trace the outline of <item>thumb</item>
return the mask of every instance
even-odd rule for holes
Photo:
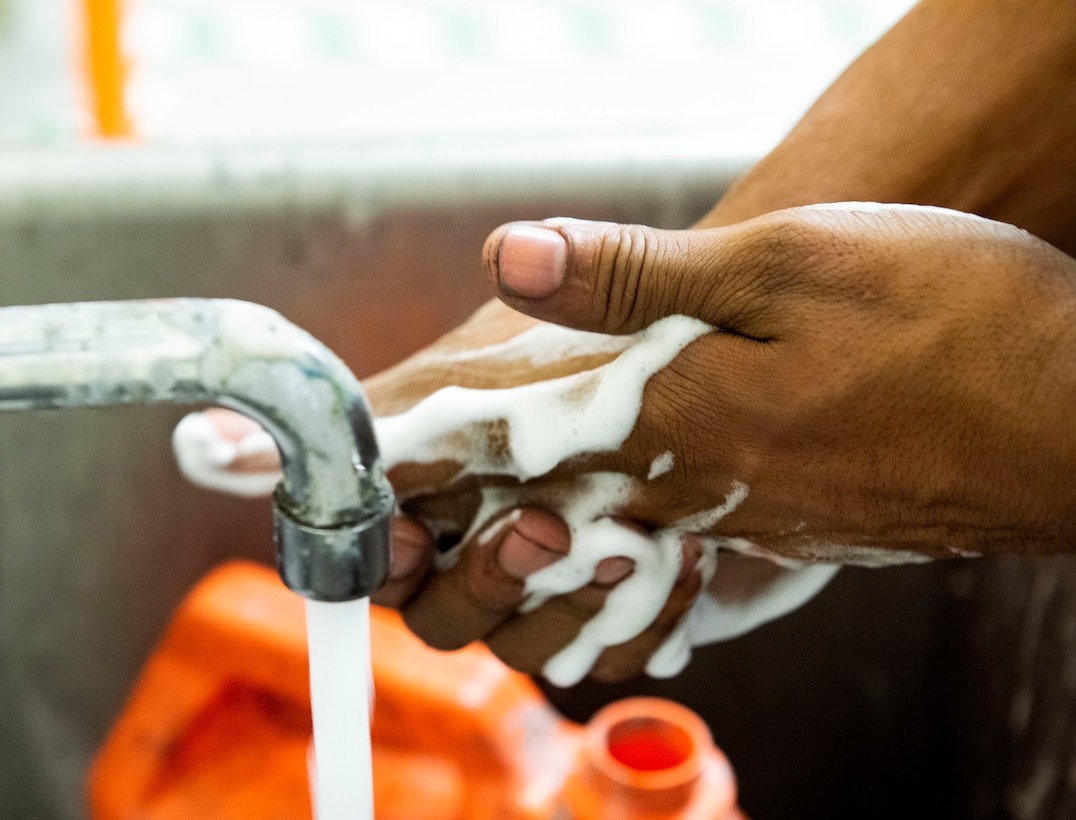
[[[675,231],[642,226],[559,218],[538,222],[512,222],[498,228],[488,237],[483,252],[486,271],[500,298],[508,305],[531,316],[578,329],[615,334],[635,332],[664,317],[679,314],[689,315],[726,330],[754,334],[739,327],[755,314],[765,289],[756,286],[758,264],[744,264],[751,259],[742,227]]]

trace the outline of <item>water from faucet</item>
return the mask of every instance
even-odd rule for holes
[[[307,599],[306,606],[314,745],[314,762],[311,780],[314,815],[319,820],[368,820],[373,817],[373,795],[370,726],[371,696],[369,598],[362,598],[354,601],[329,603]]]

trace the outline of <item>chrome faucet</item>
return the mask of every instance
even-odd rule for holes
[[[161,402],[214,403],[242,412],[260,423],[273,436],[281,455],[283,477],[273,496],[277,567],[286,586],[306,597],[329,602],[365,597],[383,585],[388,573],[393,495],[381,464],[370,409],[359,381],[326,346],[264,306],[233,300],[179,299],[143,301],[76,303],[0,308],[0,412]]]

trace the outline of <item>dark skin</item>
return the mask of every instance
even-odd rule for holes
[[[745,538],[778,555],[806,560],[858,561],[878,550],[948,558],[969,553],[1066,551],[1076,543],[1070,510],[1076,509],[1076,431],[1069,410],[1076,398],[1076,261],[1013,226],[957,214],[905,210],[869,212],[793,209],[724,228],[665,233],[618,226],[557,227],[569,247],[566,276],[558,292],[546,299],[504,298],[571,326],[630,333],[665,315],[688,312],[721,329],[698,340],[649,381],[640,418],[630,438],[615,452],[576,459],[564,469],[645,475],[654,454],[670,446],[679,457],[672,472],[644,485],[621,515],[648,528],[659,528],[714,506],[737,480],[752,488],[746,502],[704,534]],[[602,590],[587,586],[526,615],[514,614],[523,588],[496,570],[501,540],[469,544],[455,568],[423,578],[412,593],[417,574],[393,582],[409,626],[435,645],[448,649],[480,637],[515,666],[534,672],[601,605]],[[688,577],[675,589],[662,619],[634,643],[608,650],[595,673],[613,679],[638,670],[694,598]],[[532,509],[516,530],[536,544],[558,542],[556,532],[540,533],[547,513]],[[625,234],[654,255],[628,262]],[[699,276],[698,259],[715,261]]]
[[[619,450],[576,459],[533,481],[564,482],[589,471],[613,470],[644,478],[656,452],[674,451],[675,469],[642,488],[618,515],[633,527],[650,530],[721,503],[736,480],[751,488],[746,501],[704,534],[749,539],[775,556],[851,563],[869,555],[949,557],[972,553],[1068,551],[1076,545],[1076,336],[1076,241],[1076,4],[1059,0],[925,0],[843,74],[780,145],[739,181],[699,224],[686,232],[592,223],[501,226],[486,243],[485,268],[499,299],[431,348],[435,352],[480,347],[518,333],[540,320],[610,334],[632,333],[669,314],[692,315],[715,327],[649,381],[637,425]],[[420,521],[428,509],[465,523],[474,508],[474,486],[452,481],[458,464],[401,468],[392,476],[413,517],[399,520],[393,580],[374,600],[401,608],[409,626],[432,645],[448,649],[481,639],[509,664],[532,673],[578,632],[628,566],[607,567],[600,581],[518,615],[525,574],[554,560],[570,547],[567,530],[550,510],[532,507],[495,538],[464,545],[459,562],[447,572],[430,572],[434,544]],[[602,360],[567,360],[528,373],[473,361],[464,372],[425,356],[366,381],[378,412],[398,413],[442,386],[506,387],[602,365]],[[691,539],[684,546],[684,570],[658,620],[638,638],[604,652],[591,674],[607,681],[636,675],[701,591]],[[750,595],[765,588],[778,570],[756,558],[722,560],[710,590],[720,595]],[[797,206],[848,201],[911,203],[957,209],[996,221],[931,210],[824,210]]]

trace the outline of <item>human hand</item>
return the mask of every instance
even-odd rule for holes
[[[1031,552],[1072,549],[1076,434],[1071,419],[1076,262],[1012,226],[940,209],[867,204],[796,208],[725,228],[681,232],[565,220],[502,228],[487,242],[487,267],[504,300],[520,310],[581,329],[630,334],[632,347],[594,373],[599,384],[563,391],[585,396],[575,411],[584,420],[600,402],[604,386],[633,382],[618,407],[638,407],[629,433],[579,448],[570,429],[557,434],[515,409],[545,398],[514,387],[518,403],[485,402],[466,435],[457,416],[439,434],[427,422],[455,411],[437,392],[398,419],[412,422],[413,461],[451,465],[439,499],[442,510],[463,508],[460,492],[480,474],[506,476],[510,484],[480,486],[482,502],[455,569],[432,577],[403,607],[412,629],[435,645],[449,647],[479,636],[511,663],[561,679],[565,641],[579,642],[598,618],[620,619],[640,604],[630,596],[597,595],[593,583],[566,590],[533,613],[519,615],[480,583],[502,543],[500,523],[510,509],[553,510],[569,521],[570,535],[530,534],[531,542],[555,541],[570,557],[594,538],[603,557],[631,555],[636,571],[616,587],[618,593],[634,581],[660,592],[671,611],[643,618],[663,637],[696,594],[665,574],[668,562],[639,564],[648,550],[664,556],[670,539],[711,564],[718,546],[784,561],[880,564],[1006,551]],[[614,677],[647,661],[627,637],[592,654],[596,675]],[[620,365],[657,338],[683,332],[670,359],[640,371],[648,378],[639,405],[634,398],[640,370]],[[560,452],[556,466],[535,468],[531,444],[538,439],[540,453]],[[690,320],[668,319],[684,313],[714,329],[692,336]],[[635,543],[625,521],[646,532]],[[615,536],[589,526],[621,527]],[[542,586],[531,574],[524,591]]]
[[[544,426],[515,412],[554,390],[584,415],[629,353],[646,345],[645,335],[614,339],[557,331],[491,305],[436,347],[368,383],[374,405],[391,414],[380,430],[405,508],[439,534],[461,539],[453,565],[430,575],[430,538],[419,528],[417,563],[397,576],[381,597],[401,607],[414,631],[444,649],[482,637],[512,665],[569,682],[586,662],[575,660],[571,673],[548,666],[598,613],[642,609],[625,594],[610,604],[612,582],[632,569],[613,589],[646,584],[661,605],[630,626],[644,637],[605,636],[587,648],[597,677],[617,678],[638,670],[683,620],[702,585],[730,594],[768,588],[795,575],[755,578],[756,587],[731,581],[744,566],[734,559],[713,561],[718,545],[786,561],[886,562],[992,551],[1066,549],[1074,542],[1068,519],[1073,443],[1068,420],[1067,351],[1072,349],[1072,260],[1017,229],[951,211],[860,205],[789,210],[726,229],[682,233],[563,220],[529,228],[567,239],[564,284],[551,298],[534,298],[534,280],[520,286],[501,230],[489,242],[490,266],[499,283],[530,289],[533,298],[505,297],[537,315],[611,331],[634,331],[670,313],[689,310],[723,331],[683,336],[684,349],[665,367],[654,367],[627,438],[588,450],[563,425],[527,442],[527,426]],[[519,615],[525,600],[542,600],[533,578],[544,565],[573,578],[537,610]],[[480,401],[470,420],[452,416],[452,382],[463,382]],[[589,538],[604,545],[573,562],[560,560]],[[528,460],[544,450],[563,454],[549,467]],[[820,585],[818,577],[801,585],[799,601]],[[618,406],[635,407],[630,390]],[[753,596],[763,610],[774,598]],[[757,563],[739,575],[757,577]]]
[[[833,575],[834,567],[791,568],[729,554],[715,565],[714,544],[668,532],[655,539],[636,525],[596,514],[573,521],[575,532],[549,511],[562,499],[579,493],[579,481],[609,481],[610,476],[566,478],[528,490],[529,507],[508,514],[515,496],[504,499],[505,514],[476,513],[483,497],[495,499],[502,479],[494,470],[462,478],[457,475],[463,460],[475,467],[474,453],[462,452],[458,461],[407,461],[404,445],[424,442],[445,446],[445,439],[422,429],[421,417],[406,412],[422,399],[448,386],[479,391],[482,398],[529,384],[542,392],[564,380],[578,390],[631,345],[633,340],[577,332],[538,322],[492,302],[469,321],[425,351],[365,383],[372,403],[381,415],[400,414],[379,422],[379,433],[397,492],[411,515],[395,519],[391,580],[373,598],[374,602],[402,608],[412,627],[432,644],[448,649],[482,637],[511,665],[536,673],[599,611],[619,580],[643,565],[633,584],[650,588],[650,607],[639,609],[635,624],[616,618],[618,632],[604,635],[584,651],[560,658],[560,667],[545,670],[556,682],[571,683],[592,668],[593,676],[611,681],[639,673],[663,643],[667,649],[649,666],[652,674],[673,674],[689,659],[689,645],[731,637],[794,608],[815,593]],[[247,495],[268,494],[280,476],[274,441],[252,421],[229,411],[215,408],[187,417],[176,430],[176,452],[185,473],[202,485]],[[559,561],[557,574],[573,562],[561,561],[573,542],[591,541],[605,539],[609,555],[578,566],[581,551],[575,550],[575,574],[559,579],[565,593],[535,607],[551,591],[527,588],[528,576]],[[433,573],[436,552],[430,531],[460,543],[447,557],[457,563]],[[515,614],[527,602],[535,611],[522,617]],[[709,593],[696,604],[696,596],[707,581]],[[470,431],[480,450],[484,436]],[[468,434],[450,430],[447,439]],[[474,535],[460,537],[473,524]],[[618,476],[618,493],[627,479]]]
[[[1076,541],[1070,513],[1075,504],[1076,431],[1068,411],[1075,385],[1070,375],[1076,342],[1076,261],[1012,226],[937,208],[850,203],[784,210],[724,229],[673,231],[566,220],[503,226],[486,243],[487,270],[505,303],[539,318],[605,333],[634,333],[674,314],[686,314],[713,326],[649,381],[633,433],[604,465],[633,476],[645,475],[653,453],[671,444],[675,459],[672,471],[642,486],[620,513],[653,529],[699,516],[739,485],[745,500],[711,526],[694,528],[705,535],[748,540],[752,551],[796,559],[868,563],[1002,551],[1032,552],[1070,549]]]

